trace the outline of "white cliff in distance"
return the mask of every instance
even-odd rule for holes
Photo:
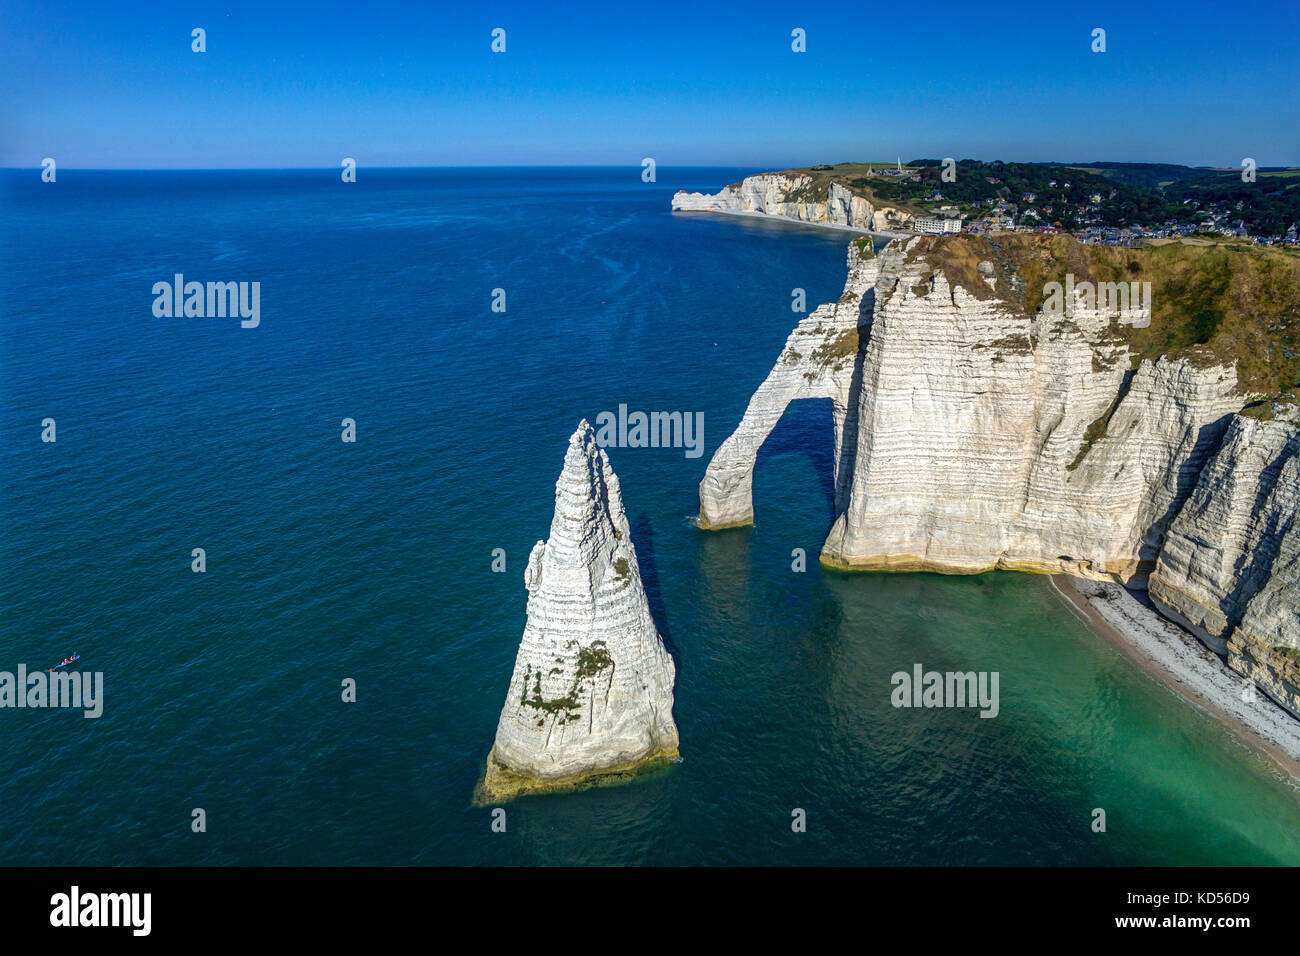
[[[677,192],[672,199],[672,210],[748,213],[811,223],[836,225],[866,231],[881,231],[904,228],[912,218],[910,214],[889,206],[877,206],[837,182],[830,182],[825,196],[819,196],[812,177],[805,174],[766,173],[749,177],[714,194]]]
[[[616,477],[589,424],[583,420],[571,438],[556,489],[555,509],[549,539],[534,546],[523,577],[528,591],[527,620],[478,799],[482,802],[502,800],[526,793],[568,789],[622,779],[645,764],[677,757],[679,736],[672,716],[674,666],[652,619]]]

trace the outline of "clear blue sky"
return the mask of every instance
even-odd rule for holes
[[[0,41],[0,166],[36,167],[48,155],[67,168],[336,166],[347,155],[363,165],[634,164],[651,155],[662,165],[777,167],[823,162],[921,157],[1083,161],[1100,159],[1236,166],[1248,155],[1263,165],[1300,165],[1300,4],[1140,3],[791,2],[687,3],[610,1],[555,8],[546,3],[416,1],[159,3],[5,0]],[[207,53],[190,52],[190,30],[207,29]],[[507,53],[490,53],[490,30],[507,30]],[[796,26],[807,31],[807,53],[792,53],[790,33]],[[1092,28],[1107,30],[1107,53],[1090,52]]]

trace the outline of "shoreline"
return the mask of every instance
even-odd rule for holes
[[[1253,702],[1240,699],[1246,678],[1229,669],[1222,660],[1187,631],[1160,615],[1155,609],[1121,585],[1074,578],[1063,574],[1051,576],[1052,587],[1090,629],[1136,665],[1143,673],[1231,731],[1242,742],[1266,757],[1296,785],[1300,785],[1300,723],[1258,689]]]

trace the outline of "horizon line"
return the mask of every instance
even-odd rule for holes
[[[524,163],[432,164],[367,165],[358,163],[356,168],[369,170],[478,169],[641,169],[641,162],[619,163],[561,163],[529,162]],[[58,165],[59,171],[92,172],[208,172],[339,171],[341,164],[336,166],[73,166]],[[1140,166],[1166,166],[1209,171],[1238,171],[1240,166],[1198,165],[1161,161],[1104,160],[1076,161],[1045,160],[1033,161],[967,158],[957,162],[975,161],[988,164],[995,163],[1048,166],[1054,165],[1081,168],[1102,163],[1122,164]],[[779,166],[758,164],[706,163],[656,164],[656,169],[745,169],[756,168],[773,171],[810,168],[823,165],[834,166],[851,164],[878,165],[889,161],[866,160],[862,161],[850,160],[836,163],[817,163],[806,166]],[[0,166],[0,172],[25,172],[40,171],[43,167],[39,164],[28,166]],[[1280,171],[1300,169],[1300,162],[1293,165],[1257,165],[1258,171]],[[911,160],[906,166],[921,160]]]

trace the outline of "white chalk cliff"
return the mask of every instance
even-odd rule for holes
[[[1201,474],[1194,491],[1171,524],[1148,590],[1154,603],[1164,614],[1186,627],[1289,710],[1300,714],[1300,527],[1295,520],[1300,509],[1300,405],[1278,401],[1263,419],[1245,415],[1235,415],[1220,448]]]
[[[1076,302],[1070,319],[1011,307],[996,294],[981,299],[931,269],[924,257],[906,255],[921,239],[885,249],[862,366],[857,446],[848,500],[823,547],[823,561],[840,567],[937,570],[962,574],[1000,568],[1070,573],[1140,585],[1153,566],[1167,522],[1190,488],[1232,412],[1241,407],[1234,369],[1174,359],[1145,360],[1131,373],[1128,348],[1111,334],[1111,318]],[[1017,278],[990,265],[988,283],[1009,290]]]
[[[589,424],[583,420],[571,438],[556,489],[555,509],[549,539],[534,546],[524,573],[528,593],[527,620],[480,794],[480,801],[501,800],[524,793],[571,788],[623,777],[644,764],[677,756],[678,734],[672,715],[674,666],[651,617],[617,479]]]
[[[856,229],[880,231],[905,227],[912,217],[901,210],[886,206],[877,207],[837,182],[830,183],[824,199],[813,195],[813,179],[806,175],[787,175],[783,173],[766,173],[747,177],[738,184],[726,187],[716,194],[677,192],[672,199],[672,210],[752,213],[810,223],[838,225]]]
[[[737,428],[715,454],[700,485],[700,526],[714,529],[753,522],[752,477],[757,452],[791,400],[830,397],[835,414],[835,518],[823,548],[822,563],[839,568],[973,573],[1000,568],[1069,574],[1142,588],[1161,559],[1152,594],[1186,594],[1192,605],[1169,598],[1165,604],[1230,646],[1235,633],[1240,648],[1228,662],[1242,670],[1269,659],[1261,685],[1278,680],[1279,661],[1292,661],[1291,677],[1274,695],[1300,714],[1295,658],[1264,649],[1300,645],[1299,533],[1292,529],[1300,493],[1294,422],[1255,423],[1233,416],[1243,405],[1235,365],[1168,355],[1134,364],[1112,318],[1076,298],[1066,316],[1015,306],[1024,282],[1010,262],[987,260],[957,283],[925,255],[930,239],[894,240],[873,259],[852,245],[845,295],[801,320]],[[1186,513],[1189,501],[1208,516],[1202,528]],[[1209,538],[1229,554],[1201,553]]]

